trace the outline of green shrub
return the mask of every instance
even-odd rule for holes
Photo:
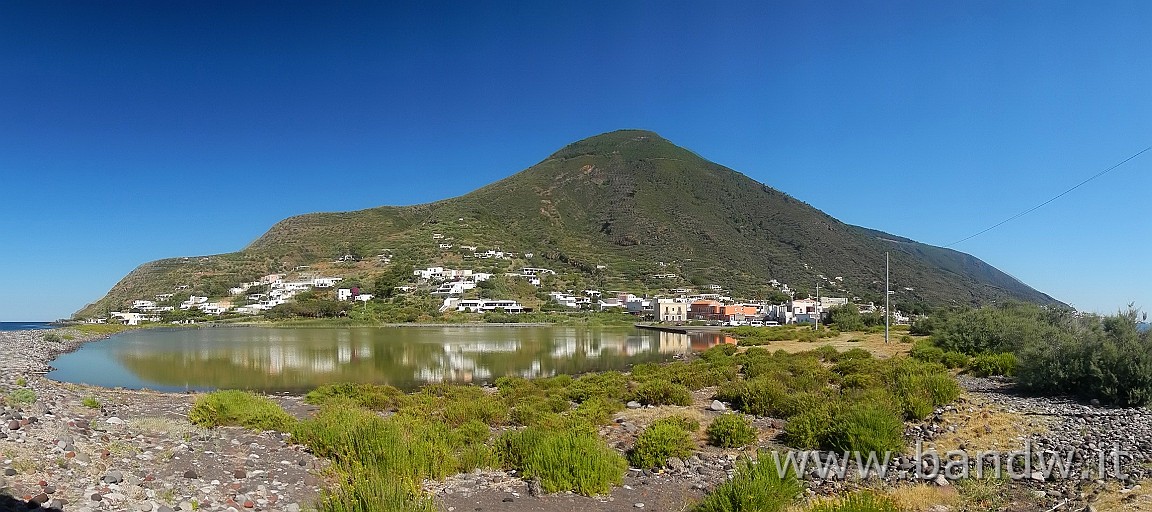
[[[820,444],[824,448],[837,451],[855,451],[881,454],[887,451],[899,451],[904,447],[903,436],[904,425],[897,412],[881,404],[865,402],[848,405],[840,410],[833,416],[832,424]]]
[[[411,485],[386,475],[373,472],[366,472],[346,480],[332,490],[325,490],[318,505],[321,512],[435,512],[437,509],[431,497],[422,495],[418,489]]]
[[[205,427],[222,426],[226,425],[239,426],[255,430],[270,430],[287,431],[296,421],[277,404],[269,398],[238,390],[223,390],[201,395],[195,402],[189,413],[189,419],[192,423]]]
[[[600,397],[613,400],[622,400],[628,395],[628,377],[617,371],[602,372],[584,375],[574,380],[567,388],[568,397],[572,400],[579,403],[594,397]]]
[[[609,492],[612,486],[621,483],[627,464],[623,457],[605,444],[603,440],[593,433],[543,429],[532,427],[524,430],[506,432],[497,440],[497,451],[506,466],[518,470],[525,479],[539,478],[544,489],[549,492],[573,491],[585,495],[603,494]]]
[[[650,380],[639,385],[633,393],[633,399],[642,404],[649,405],[675,405],[686,406],[692,403],[691,393],[685,386],[662,380]]]
[[[948,368],[964,368],[968,366],[969,362],[969,357],[962,353],[954,351],[948,351],[943,353],[940,362]]]
[[[60,336],[52,332],[48,332],[43,335],[42,339],[47,342],[53,343],[61,341]]]
[[[912,336],[908,335],[903,335],[899,338],[899,342],[903,344],[910,344],[914,342],[914,338]]]
[[[845,496],[829,501],[820,502],[807,508],[805,512],[902,512],[903,510],[895,500],[888,496],[867,490],[854,492]]]
[[[325,405],[337,400],[346,400],[371,410],[382,411],[394,409],[402,403],[403,392],[393,386],[368,384],[348,383],[339,383],[319,387],[309,392],[304,398],[305,402],[315,405]]]
[[[726,343],[713,346],[699,354],[699,358],[704,361],[714,363],[729,362],[732,356],[738,352],[738,346]]]
[[[824,445],[832,427],[833,416],[841,405],[837,402],[828,402],[804,411],[788,419],[784,432],[784,439],[789,446],[804,449],[818,449]]]
[[[777,512],[785,510],[801,492],[802,486],[791,471],[781,475],[770,456],[762,453],[760,457],[761,463],[757,463],[744,459],[738,465],[734,477],[718,486],[691,510],[694,512]]]
[[[632,466],[639,468],[652,468],[664,466],[670,457],[686,458],[692,454],[696,447],[683,420],[669,419],[655,421],[638,436],[634,448],[628,452],[628,459]]]
[[[8,395],[8,402],[15,404],[33,404],[37,399],[37,394],[31,389],[24,388],[11,391]]]
[[[23,387],[27,386],[27,381],[25,377],[21,376],[16,378],[15,384],[19,387]]]
[[[706,430],[709,445],[725,448],[743,447],[756,442],[757,438],[757,432],[747,419],[740,415],[734,414],[724,414],[715,419]]]
[[[976,376],[985,377],[994,375],[1011,376],[1016,373],[1017,360],[1015,355],[1011,353],[1004,353],[996,354],[986,353],[974,356],[969,364],[969,371]]]
[[[613,400],[602,397],[594,397],[580,403],[571,413],[573,417],[584,420],[594,425],[602,425],[610,423],[614,414],[624,408],[624,404],[617,400]]]
[[[929,341],[925,340],[916,343],[910,351],[909,355],[918,360],[926,362],[933,362],[937,363],[941,362],[944,358],[945,351],[941,348],[936,346]]]
[[[101,405],[99,401],[94,397],[89,396],[82,399],[82,405],[88,408],[95,409],[100,409]]]
[[[734,382],[721,387],[717,393],[717,399],[731,403],[737,410],[757,416],[768,417],[774,416],[786,417],[782,412],[791,392],[780,380],[769,377],[759,377],[754,379]]]

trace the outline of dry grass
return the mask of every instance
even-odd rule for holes
[[[1048,430],[1047,419],[1008,412],[977,396],[965,393],[956,404],[957,411],[948,412],[943,415],[943,426],[954,427],[954,431],[941,435],[932,442],[925,443],[924,450],[933,449],[940,453],[962,449],[973,455],[980,451],[996,450],[1004,452],[1021,449],[1025,440],[1035,433],[1042,433]]]
[[[962,498],[954,486],[937,486],[933,484],[913,484],[893,488],[887,492],[903,509],[909,512],[928,512],[936,506],[943,505],[950,507],[953,511],[961,505]]]
[[[774,341],[764,346],[771,350],[784,350],[792,353],[812,350],[824,345],[830,345],[841,352],[855,348],[867,350],[878,357],[886,358],[901,354],[907,354],[912,347],[913,343],[900,343],[899,338],[908,333],[893,331],[890,335],[890,343],[884,344],[884,333],[873,334],[860,332],[851,332],[841,333],[838,337],[820,339],[808,342],[794,340],[782,341]],[[923,337],[913,337],[918,340]]]
[[[169,418],[157,417],[146,417],[137,419],[130,420],[129,425],[135,430],[141,430],[164,434],[173,439],[198,439],[203,438],[208,435],[207,430],[192,424],[185,420],[178,420]]]
[[[1103,491],[1098,495],[1098,499],[1091,504],[1100,512],[1119,511],[1143,511],[1152,510],[1152,480],[1142,480],[1139,489],[1126,491],[1115,482],[1108,482],[1103,487]]]

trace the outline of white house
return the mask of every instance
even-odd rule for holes
[[[562,292],[550,292],[550,297],[559,304],[574,309],[579,307],[578,300],[575,296]]]
[[[336,282],[340,281],[344,278],[338,277],[317,277],[312,280],[312,286],[318,288],[330,288],[334,286]]]
[[[502,310],[508,313],[519,313],[524,311],[524,307],[516,301],[512,300],[492,299],[469,299],[460,301],[457,306],[457,311],[478,312],[484,312]]]
[[[148,300],[135,300],[132,305],[132,309],[136,309],[144,311],[148,311],[152,310],[156,308],[156,302]]]

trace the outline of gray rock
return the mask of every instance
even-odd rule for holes
[[[940,474],[935,477],[934,482],[937,486],[946,486],[950,485],[949,480],[942,474]]]
[[[122,482],[124,479],[122,472],[115,470],[110,470],[102,477],[102,481],[107,484],[114,484]]]
[[[718,400],[713,400],[709,407],[710,410],[715,411],[722,411],[726,410],[726,406]]]
[[[635,401],[630,401],[625,406],[629,409],[637,409],[642,407],[642,406],[639,402]]]

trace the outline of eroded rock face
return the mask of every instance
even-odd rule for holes
[[[290,443],[288,436],[274,432],[257,433],[237,428],[200,429],[187,422],[187,414],[194,400],[194,395],[109,389],[58,383],[41,377],[54,357],[95,338],[75,331],[56,330],[59,341],[44,341],[45,331],[0,332],[0,390],[29,389],[34,400],[0,405],[0,450],[11,455],[0,459],[0,493],[33,504],[67,511],[135,510],[148,512],[160,511],[284,510],[311,508],[324,484],[320,477],[325,463]],[[84,398],[95,398],[99,408],[83,406]],[[297,398],[283,398],[290,406]],[[64,341],[65,334],[75,339]]]

